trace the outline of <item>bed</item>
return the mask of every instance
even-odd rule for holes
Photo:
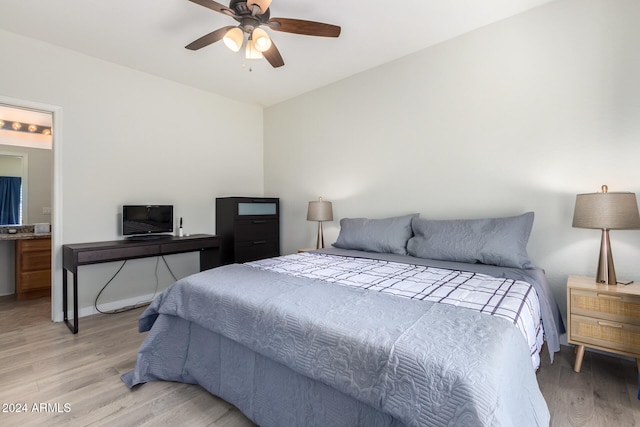
[[[551,359],[559,349],[558,334],[563,328],[557,305],[541,270],[533,266],[523,250],[531,230],[533,213],[514,217],[477,220],[429,221],[412,215],[376,220],[360,218],[342,219],[340,234],[333,248],[220,267],[181,279],[158,296],[139,318],[139,331],[149,331],[137,354],[136,368],[121,377],[129,388],[157,379],[197,384],[238,407],[249,419],[262,426],[407,426],[472,425],[476,426],[549,425],[549,411],[535,379],[542,342],[546,340]],[[436,254],[430,248],[440,246]]]

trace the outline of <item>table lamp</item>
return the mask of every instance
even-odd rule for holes
[[[609,285],[616,285],[617,283],[609,237],[609,229],[640,229],[640,217],[635,193],[625,192],[608,192],[607,186],[603,185],[600,193],[577,194],[572,227],[584,228],[601,229],[602,233],[599,260],[596,278],[596,282]]]
[[[322,226],[323,221],[333,221],[332,202],[323,201],[321,196],[318,201],[310,201],[308,205],[307,220],[310,221],[318,221],[318,229],[316,249],[324,248],[324,242]]]

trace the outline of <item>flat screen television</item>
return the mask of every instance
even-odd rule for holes
[[[168,233],[173,233],[173,205],[123,205],[122,216],[122,234],[131,238],[140,237],[154,238],[155,237],[169,237]]]

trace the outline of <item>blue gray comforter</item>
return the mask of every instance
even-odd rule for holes
[[[139,319],[140,331],[149,331],[159,316],[183,319],[235,342],[304,376],[329,386],[391,417],[404,425],[542,426],[549,424],[549,413],[533,372],[528,347],[521,333],[509,321],[457,307],[403,298],[260,270],[241,265],[229,265],[193,275],[177,282],[157,297]],[[122,376],[128,387],[160,378],[158,365],[172,359],[186,359],[187,348],[155,348],[150,334],[141,347],[135,369]],[[186,365],[184,371],[185,382],[195,382]]]

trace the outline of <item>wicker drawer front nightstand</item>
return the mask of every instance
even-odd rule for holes
[[[568,342],[576,345],[576,356],[574,371],[579,372],[581,368],[585,346],[592,348],[636,358],[637,365],[640,369],[640,284],[611,286],[596,283],[594,278],[578,276],[569,276],[567,284],[568,326]]]

